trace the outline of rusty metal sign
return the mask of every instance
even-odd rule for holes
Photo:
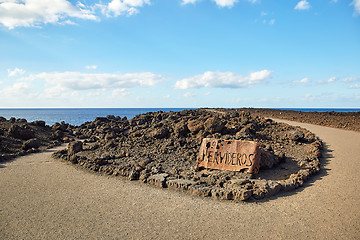
[[[260,149],[258,143],[253,141],[229,140],[224,140],[209,138],[204,138],[201,145],[200,150],[197,161],[197,166],[207,168],[223,170],[238,171],[244,169],[248,169],[248,172],[252,174],[257,174],[259,170],[261,157]]]

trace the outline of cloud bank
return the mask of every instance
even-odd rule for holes
[[[102,1],[91,6],[86,6],[79,1],[75,6],[69,0],[0,0],[0,23],[9,29],[13,29],[17,27],[40,27],[45,24],[75,24],[72,20],[74,18],[89,20],[99,20],[100,18],[97,12],[100,8],[101,13],[108,17],[116,17],[120,15],[127,15],[129,16],[138,13],[138,8],[150,4],[150,0],[112,0],[105,3]]]
[[[5,95],[8,96],[19,96],[28,94],[28,92],[31,88],[31,84],[26,82],[17,82],[19,83],[14,83],[13,85],[5,87],[1,92]]]
[[[244,88],[249,87],[256,84],[261,84],[265,83],[267,79],[271,76],[272,71],[266,70],[261,71],[253,72],[245,76],[231,72],[213,72],[209,71],[199,75],[197,75],[177,81],[174,87],[176,89],[180,89],[201,88],[205,87],[210,88]]]
[[[150,0],[113,0],[107,4],[96,4],[96,6],[100,8],[103,14],[104,14],[108,17],[116,17],[120,15],[126,15],[130,16],[135,14],[138,13],[138,8],[150,4]]]
[[[14,107],[25,106],[34,107],[34,104],[40,106],[87,106],[91,105],[96,106],[105,102],[109,105],[117,104],[113,102],[122,99],[126,96],[130,95],[129,89],[134,88],[142,88],[151,87],[163,81],[163,76],[149,72],[129,73],[120,74],[116,73],[99,73],[63,72],[43,72],[35,74],[29,74],[25,76],[19,76],[15,79],[10,77],[6,85],[1,85],[0,92],[0,101]]]
[[[49,1],[31,0],[2,0],[0,3],[0,23],[10,29],[17,27],[38,27],[44,24],[51,23],[66,24],[70,24],[73,22],[69,18],[76,18],[90,20],[97,20],[98,18],[91,9],[87,8],[80,2],[75,6],[66,0],[53,0]]]
[[[148,87],[153,86],[158,83],[162,81],[162,76],[149,72],[137,73],[115,74],[106,73],[96,74],[85,73],[75,72],[70,72],[52,73],[42,72],[44,73],[34,74],[22,79],[24,81],[43,80],[50,84],[58,86],[60,88],[75,90],[102,89],[123,88],[144,87]]]

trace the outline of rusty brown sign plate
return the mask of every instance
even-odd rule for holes
[[[197,166],[206,168],[223,170],[238,171],[244,169],[248,169],[248,172],[252,174],[257,174],[259,170],[261,157],[260,149],[258,143],[253,141],[229,140],[224,140],[209,138],[204,138],[201,145],[200,150],[197,161]]]

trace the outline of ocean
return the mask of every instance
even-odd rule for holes
[[[63,121],[72,125],[80,125],[88,121],[93,121],[97,117],[106,117],[107,115],[111,115],[123,117],[130,119],[137,115],[144,113],[162,111],[166,112],[173,111],[180,111],[191,108],[51,108],[43,108],[39,109],[0,109],[0,116],[4,117],[8,119],[12,117],[19,118],[23,118],[30,122],[38,120],[44,120],[48,125],[52,125],[56,122],[60,122]]]
[[[10,119],[11,117],[20,118],[26,118],[29,122],[39,120],[45,121],[47,125],[52,125],[56,122],[60,122],[63,121],[72,125],[80,125],[85,122],[89,121],[93,121],[97,117],[103,117],[110,115],[125,117],[125,116],[130,119],[139,114],[150,112],[162,111],[166,112],[173,111],[180,111],[188,109],[195,109],[193,108],[58,108],[48,109],[43,108],[39,109],[0,109],[0,116]],[[325,112],[329,111],[342,112],[356,112],[360,111],[360,108],[275,108],[273,109],[287,110],[291,110],[309,112],[317,111],[318,112]]]

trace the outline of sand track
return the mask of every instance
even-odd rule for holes
[[[278,195],[270,199],[258,202],[235,203],[228,201],[223,202],[195,197],[175,191],[161,189],[139,183],[126,181],[118,178],[96,175],[50,157],[52,151],[21,157],[12,162],[0,164],[0,239],[166,239],[220,239],[257,239],[261,238],[270,239],[360,239],[360,189],[359,185],[360,153],[360,133],[300,123],[292,123],[306,128],[318,135],[324,142],[327,148],[321,172],[297,191]]]

